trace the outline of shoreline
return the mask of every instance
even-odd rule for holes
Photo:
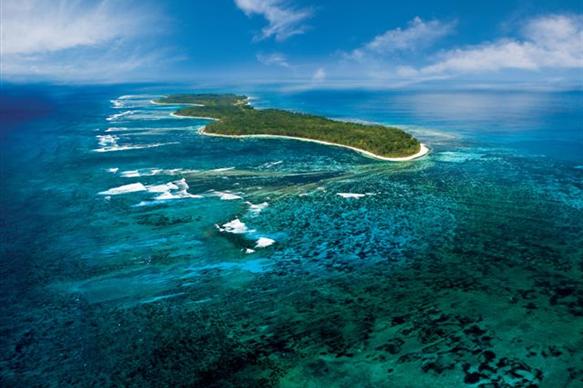
[[[198,130],[199,134],[207,136],[234,138],[242,139],[243,138],[276,139],[303,141],[316,143],[324,145],[346,148],[359,153],[364,156],[377,160],[396,162],[402,162],[415,160],[426,156],[431,150],[424,144],[419,142],[420,148],[418,152],[412,155],[400,157],[386,157],[361,149],[351,146],[320,140],[299,137],[280,135],[255,134],[251,135],[230,135],[205,132],[206,126],[204,126]],[[210,117],[200,116],[193,116],[179,115],[172,111],[169,116],[182,119],[186,118],[219,121],[219,119]],[[152,100],[150,101],[154,104],[163,105],[187,105],[204,106],[199,104],[175,104],[159,103]],[[249,97],[246,102],[249,103]]]
[[[200,104],[188,103],[166,103],[158,102],[154,100],[153,100],[148,101],[152,104],[156,105],[167,106],[176,106],[180,105],[197,106],[201,107],[205,105]]]
[[[421,158],[429,153],[429,148],[424,144],[420,142],[420,150],[416,153],[412,155],[401,157],[386,157],[375,154],[369,151],[346,145],[335,143],[319,140],[297,137],[281,135],[268,135],[264,134],[246,135],[229,135],[205,132],[206,127],[203,127],[197,132],[202,135],[218,137],[235,138],[248,138],[271,139],[276,139],[293,140],[311,142],[331,146],[346,148],[357,152],[367,157],[378,160],[397,162],[409,161]],[[186,118],[191,116],[182,116]]]

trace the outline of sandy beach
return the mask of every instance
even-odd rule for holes
[[[205,131],[205,126],[199,130],[200,134],[208,136],[235,138],[247,138],[280,139],[284,139],[311,142],[350,149],[368,157],[379,160],[396,162],[409,161],[420,158],[429,153],[429,148],[424,144],[420,143],[420,150],[415,154],[404,157],[385,157],[358,148],[340,144],[318,140],[298,137],[279,135],[264,135],[260,134],[254,135],[230,135],[210,133]]]

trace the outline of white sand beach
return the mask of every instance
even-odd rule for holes
[[[371,152],[354,147],[335,143],[312,139],[298,137],[279,135],[267,135],[263,134],[251,135],[230,135],[210,133],[205,131],[205,126],[199,130],[200,134],[208,136],[235,138],[242,138],[285,139],[312,142],[332,146],[347,148],[360,153],[365,156],[379,160],[396,162],[409,161],[423,157],[429,153],[429,148],[424,144],[420,143],[420,150],[415,154],[403,157],[386,157],[375,154]]]

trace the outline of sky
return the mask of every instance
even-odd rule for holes
[[[403,88],[432,87],[440,88],[583,89],[583,0],[506,0],[502,1],[414,0],[395,2],[376,0],[183,0],[156,1],[150,0],[0,0],[1,80],[11,82],[107,83],[140,82],[184,82],[210,85],[279,83],[294,88]]]

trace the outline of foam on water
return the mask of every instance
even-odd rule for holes
[[[110,100],[114,109],[129,108],[146,107],[150,105],[151,100],[159,97],[160,96],[152,95],[145,94],[143,95],[130,95],[118,97],[117,99]]]
[[[248,205],[249,205],[249,212],[253,214],[253,215],[257,215],[263,211],[264,209],[268,207],[268,203],[266,202],[261,203],[257,204],[254,204],[248,201],[244,202]]]
[[[95,152],[111,152],[140,149],[151,148],[174,144],[178,144],[178,142],[150,143],[152,144],[135,144],[119,145],[118,142],[120,139],[120,137],[115,135],[111,135],[97,135],[98,142],[99,148],[92,150]]]
[[[196,131],[202,126],[198,125],[194,126],[190,125],[189,126],[159,127],[160,126],[140,127],[109,127],[104,131],[108,133],[113,132],[130,132],[132,136],[143,135],[162,135],[167,132],[176,131]]]
[[[167,184],[168,190],[167,190],[155,198],[157,200],[180,199],[185,198],[203,198],[203,195],[197,195],[188,193],[189,186],[184,178]]]
[[[235,200],[242,199],[242,197],[236,194],[232,193],[228,191],[223,192],[217,191],[213,191],[211,195],[218,196],[221,200],[225,200],[229,201],[230,200]]]
[[[130,110],[119,113],[113,114],[107,117],[106,120],[109,121],[116,121],[126,117],[135,113],[135,111]]]
[[[245,223],[244,223],[237,218],[220,226],[219,225],[215,225],[220,232],[223,232],[237,234],[243,234],[247,233],[254,232],[254,230],[248,228]]]
[[[151,199],[153,200],[142,201],[136,205],[137,207],[148,206],[164,203],[169,200],[186,199],[196,199],[203,198],[203,195],[192,194],[188,192],[189,186],[184,178],[182,179],[162,184],[150,185],[144,186],[145,191],[156,195]]]
[[[261,165],[260,168],[270,168],[277,165],[281,164],[284,162],[281,160],[273,162],[268,162]]]
[[[180,168],[172,169],[148,168],[136,170],[128,170],[120,172],[120,176],[126,178],[130,178],[150,176],[156,176],[161,175],[172,176],[185,174],[194,173],[198,172],[200,170],[184,169]]]
[[[337,193],[337,195],[343,198],[352,198],[356,199],[361,198],[367,195],[368,194],[352,193]]]
[[[118,98],[118,99],[123,100],[140,99],[144,99],[148,100],[154,98],[159,98],[160,96],[161,95],[149,94],[133,94],[129,95],[123,95],[119,97]]]
[[[255,248],[264,248],[273,245],[276,241],[272,239],[265,237],[260,237],[256,242]]]
[[[157,185],[151,185],[147,186],[147,190],[148,192],[157,193],[163,193],[168,192],[172,190],[177,190],[178,188],[179,187],[172,182],[169,182],[169,183]]]
[[[143,184],[138,182],[139,183],[134,183],[111,188],[105,191],[99,192],[100,195],[118,195],[132,193],[136,192],[147,191],[147,189]]]
[[[141,149],[154,148],[169,145],[178,144],[178,142],[168,142],[164,143],[141,144],[129,145],[123,145],[125,146],[116,145],[108,146],[93,150],[96,152],[104,153],[107,152],[114,152],[132,150],[137,150]]]
[[[98,135],[95,137],[99,140],[98,141],[99,146],[104,147],[106,147],[115,146],[119,137],[112,135]]]

